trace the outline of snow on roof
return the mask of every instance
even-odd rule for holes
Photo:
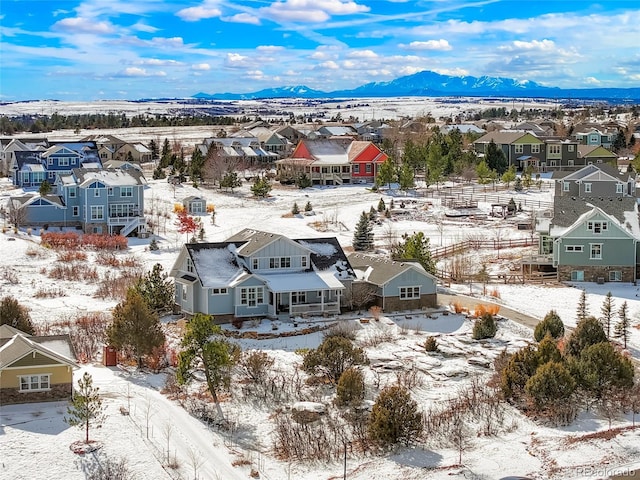
[[[319,255],[328,256],[334,255],[337,251],[334,245],[327,243],[313,243],[307,242],[303,240],[298,240],[297,243],[310,250],[314,253]]]
[[[142,184],[143,182],[138,172],[134,170],[127,171],[118,169],[107,170],[95,169],[75,169],[77,176],[82,184],[96,180],[110,186],[129,186]]]
[[[208,288],[217,287],[223,287],[229,285],[234,278],[243,271],[235,262],[235,255],[227,248],[208,248],[200,250],[191,250],[192,259],[201,282],[203,286]]]

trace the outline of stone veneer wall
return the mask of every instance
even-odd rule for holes
[[[50,390],[35,392],[20,392],[18,388],[6,388],[0,389],[0,404],[4,405],[11,404],[28,403],[54,401],[66,400],[70,400],[72,396],[72,383],[67,383],[65,384],[60,384],[52,385]]]
[[[403,311],[420,309],[424,307],[433,308],[437,307],[437,295],[435,294],[427,294],[423,295],[418,299],[405,300],[398,297],[387,297],[384,301],[384,311],[387,313],[395,311]],[[382,299],[379,299],[378,305],[382,307]]]
[[[609,271],[622,271],[622,282],[632,282],[635,280],[634,276],[635,268],[626,266],[624,267],[598,266],[568,266],[558,266],[558,281],[571,281],[571,271],[580,270],[584,271],[584,281],[589,282],[597,282],[599,277],[603,277],[605,282],[609,282]]]

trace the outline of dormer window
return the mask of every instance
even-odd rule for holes
[[[301,266],[302,268],[306,268],[307,266],[307,258],[306,256],[302,256],[301,259]]]
[[[585,183],[584,186],[584,192],[587,193],[591,193],[592,191],[592,184],[590,183]]]
[[[604,221],[591,221],[587,222],[587,229],[591,231],[595,234],[599,234],[603,232],[608,230],[608,222]]]
[[[187,271],[192,273],[194,272],[194,268],[192,260],[189,258],[187,258]]]

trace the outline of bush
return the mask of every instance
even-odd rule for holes
[[[309,212],[313,211],[312,204],[311,205],[310,201],[306,201],[308,202],[305,205],[304,210],[305,212]]]
[[[369,420],[368,431],[371,441],[384,448],[400,443],[408,445],[418,439],[423,430],[422,416],[415,401],[411,399],[409,392],[406,388],[396,385],[383,388],[372,409]]]
[[[23,306],[13,297],[9,296],[5,296],[0,303],[0,325],[6,324],[30,335],[34,334],[34,327],[27,308]]]
[[[159,250],[159,247],[157,242],[155,238],[153,238],[150,243],[149,246],[149,250],[151,251],[155,251]]]
[[[548,362],[537,369],[535,374],[526,382],[525,389],[532,406],[538,412],[547,411],[550,416],[555,410],[570,399],[576,387],[576,383],[567,368],[560,362]]]
[[[317,349],[309,350],[304,358],[302,367],[304,371],[310,374],[314,374],[318,372],[322,373],[334,383],[337,383],[340,377],[345,370],[356,365],[368,364],[368,360],[363,350],[359,347],[355,347],[349,339],[339,336],[332,336],[324,339],[322,343]]]
[[[546,315],[542,321],[536,325],[534,332],[534,337],[537,342],[539,342],[549,333],[553,339],[558,339],[564,336],[565,329],[562,321],[558,314],[554,310],[550,310]]]
[[[338,381],[336,395],[336,405],[348,405],[359,404],[364,399],[365,389],[364,377],[361,371],[357,368],[352,367],[343,372]]]
[[[294,202],[291,212],[292,214],[296,215],[300,213],[300,210],[296,202]]]
[[[250,380],[258,384],[263,383],[272,367],[274,363],[274,359],[264,352],[260,351],[251,351],[249,352],[244,352],[240,362],[240,366],[245,376]]]
[[[424,346],[426,351],[429,352],[437,352],[438,350],[438,346],[436,337],[432,336],[429,336],[426,340]]]
[[[607,341],[606,335],[599,320],[592,316],[588,316],[578,321],[575,329],[570,336],[566,345],[565,353],[570,356],[579,357],[584,349],[592,345]]]
[[[497,331],[497,325],[493,315],[489,313],[484,313],[480,318],[475,321],[472,334],[472,338],[476,340],[485,339],[494,337]]]

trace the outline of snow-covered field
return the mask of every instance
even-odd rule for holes
[[[187,478],[216,479],[248,478],[252,467],[266,480],[343,478],[343,462],[290,463],[279,459],[273,448],[273,408],[241,399],[223,402],[224,411],[237,428],[232,435],[209,429],[160,392],[165,376],[95,365],[83,365],[76,375],[89,370],[104,396],[107,417],[103,427],[90,435],[103,445],[96,455],[77,456],[68,449],[83,433],[63,423],[64,403],[5,406],[0,410],[0,478],[17,479],[82,479],[105,458],[126,458],[137,479]],[[276,186],[267,200],[252,199],[246,185],[233,194],[183,184],[174,188],[163,181],[151,181],[146,193],[146,209],[157,225],[158,252],[146,249],[150,240],[132,239],[126,256],[134,256],[146,270],[157,262],[170,269],[185,238],[176,232],[173,205],[189,195],[200,195],[216,206],[216,224],[204,215],[205,241],[222,241],[246,226],[299,238],[335,235],[344,247],[350,247],[354,228],[362,211],[376,207],[381,197],[388,203],[404,201],[407,213],[399,220],[382,222],[374,228],[379,249],[384,250],[389,238],[420,230],[430,237],[433,246],[450,244],[472,236],[490,239],[529,236],[530,232],[516,230],[512,221],[489,218],[477,224],[446,219],[438,201],[386,192],[373,193],[361,185],[305,189]],[[509,475],[524,475],[534,478],[603,478],[611,467],[640,463],[640,435],[637,430],[624,431],[611,440],[594,439],[570,443],[568,438],[607,429],[607,421],[587,412],[569,427],[550,429],[510,410],[507,431],[496,437],[474,436],[472,448],[463,454],[463,466],[458,466],[457,450],[430,442],[415,448],[401,449],[385,456],[350,454],[347,460],[347,478],[363,480],[384,479],[473,478],[496,479]],[[455,395],[476,377],[486,381],[491,371],[484,366],[503,349],[515,350],[533,339],[531,330],[509,320],[500,321],[497,339],[482,343],[470,341],[471,322],[462,316],[432,312],[433,319],[414,312],[406,316],[388,317],[365,325],[350,317],[361,341],[384,334],[389,340],[366,349],[372,365],[365,370],[370,381],[377,379],[381,386],[395,381],[399,371],[384,365],[406,370],[414,366],[423,382],[411,391],[424,411]],[[56,254],[39,246],[38,232],[0,235],[0,296],[11,295],[30,308],[34,322],[43,325],[80,312],[109,311],[116,302],[95,298],[96,284],[52,280],[40,273],[56,262]],[[496,284],[501,304],[539,318],[554,308],[568,326],[574,325],[580,289],[564,285],[537,286]],[[274,370],[287,374],[302,359],[294,350],[318,346],[323,335],[318,334],[269,340],[240,340],[243,349],[264,349],[275,359]],[[585,284],[577,285],[586,290],[589,310],[598,317],[605,294],[611,290],[617,308],[626,299],[634,327],[640,323],[639,288],[628,284]],[[474,252],[474,262],[487,263],[492,271],[507,269],[519,252],[501,251],[499,262],[494,252]],[[421,345],[428,335],[437,335],[445,355],[426,355]],[[517,204],[521,200],[550,200],[548,191],[510,192]],[[629,351],[640,359],[640,330],[633,328]],[[314,215],[289,215],[294,202],[302,209],[308,200],[313,206]],[[56,288],[67,294],[54,298],[34,298],[35,291]],[[168,435],[169,455],[177,460],[178,468],[164,468]],[[631,416],[616,418],[613,427],[630,425]],[[0,200],[14,192],[3,179]],[[451,290],[468,293],[469,285],[452,285]],[[491,205],[480,202],[480,208],[487,214]],[[120,415],[121,406],[129,408],[130,416]],[[481,303],[480,290],[480,284],[472,290]],[[253,328],[270,330],[269,321]],[[370,388],[366,398],[374,400],[376,392]],[[103,276],[107,267],[96,267]]]

